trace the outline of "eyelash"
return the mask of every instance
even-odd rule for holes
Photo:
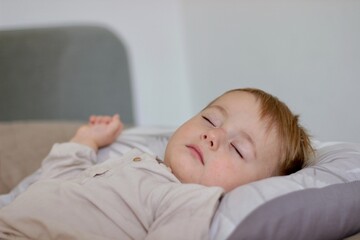
[[[239,150],[234,146],[236,145],[231,144],[231,145],[240,157],[243,158],[243,156]]]
[[[202,118],[212,125],[214,127],[216,127],[214,123],[208,118],[204,116],[202,116]]]

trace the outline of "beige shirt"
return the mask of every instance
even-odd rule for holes
[[[98,165],[92,165],[96,157],[95,152],[90,148],[74,143],[55,144],[48,156],[43,162],[41,178],[10,204],[0,210],[0,239],[130,239],[208,239],[208,232],[213,215],[218,205],[223,189],[216,187],[206,187],[194,184],[181,184],[178,180],[164,164],[160,163],[152,156],[135,149],[116,160],[110,160]]]

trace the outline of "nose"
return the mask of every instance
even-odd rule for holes
[[[225,138],[225,132],[223,129],[219,128],[214,128],[212,129],[207,131],[201,135],[201,139],[206,142],[206,143],[210,149],[215,150],[217,150],[220,146],[222,142]]]

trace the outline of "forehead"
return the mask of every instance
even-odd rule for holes
[[[211,103],[210,103],[208,107],[221,107],[229,113],[235,113],[241,112],[245,113],[245,110],[247,114],[251,114],[254,118],[254,121],[259,119],[260,117],[261,105],[260,103],[254,95],[250,93],[241,91],[236,91],[232,92],[226,93],[225,94],[216,99]]]

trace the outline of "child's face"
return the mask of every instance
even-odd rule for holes
[[[165,162],[172,170],[175,176],[183,183],[195,183],[207,186],[219,186],[229,191],[238,186],[247,183],[274,175],[277,169],[279,158],[278,141],[276,133],[274,129],[267,130],[265,121],[260,119],[260,104],[252,94],[245,92],[238,91],[228,93],[222,96],[205,109],[178,128],[171,138],[168,144],[165,155]]]

